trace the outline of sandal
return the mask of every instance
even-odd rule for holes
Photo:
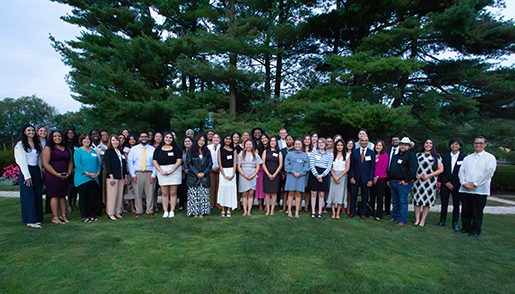
[[[311,218],[315,218],[315,214],[311,214]]]
[[[318,214],[318,218],[322,218],[322,214]]]
[[[225,217],[225,212],[223,210],[221,213],[221,217]]]
[[[84,218],[81,220],[85,223],[88,223],[93,222],[89,219],[91,218]]]
[[[58,218],[63,222],[68,223],[69,221],[66,217],[66,215],[63,215]]]
[[[227,213],[227,217],[231,217],[231,212],[229,210]]]
[[[334,213],[331,217],[333,219],[337,218],[336,217]]]
[[[340,219],[340,215],[338,213],[336,216],[336,219]]]
[[[51,222],[55,223],[56,224],[63,224],[65,223],[58,218],[60,217],[53,217]]]
[[[98,221],[98,219],[94,217],[90,217],[89,219],[91,223],[92,222]]]

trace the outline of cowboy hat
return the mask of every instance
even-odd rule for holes
[[[403,137],[402,140],[399,141],[399,144],[409,144],[411,148],[413,148],[415,144],[415,143],[411,141],[408,137]]]

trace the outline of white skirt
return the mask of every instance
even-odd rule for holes
[[[219,180],[218,197],[217,203],[224,207],[228,207],[232,209],[237,209],[237,193],[236,178],[236,174],[231,181],[227,180],[220,174]],[[233,173],[233,168],[223,168],[223,171],[226,176],[231,176]]]
[[[158,181],[160,186],[179,185],[181,184],[182,178],[182,166],[179,166],[174,172],[168,175],[165,175],[161,174],[158,170],[157,175]],[[168,171],[172,169],[174,165],[172,164],[170,165],[160,165],[161,169],[164,171]]]

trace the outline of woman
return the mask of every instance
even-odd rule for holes
[[[266,216],[270,215],[274,215],[274,211],[276,203],[277,197],[277,193],[280,191],[281,177],[280,173],[282,169],[283,165],[283,155],[279,149],[277,137],[274,136],[270,138],[270,142],[267,149],[263,152],[262,156],[264,176],[263,183],[263,187],[265,194],[265,205]],[[272,202],[270,206],[270,198]]]
[[[346,159],[347,150],[344,142],[341,138],[335,142],[335,148],[333,152],[333,166],[331,171],[332,181],[330,181],[330,185],[328,199],[328,203],[331,203],[332,213],[331,219],[340,219],[340,215],[341,209],[343,204],[346,209],[347,205],[347,178],[347,174],[350,168],[350,161]],[[335,212],[335,205],[337,205],[337,209]]]
[[[156,148],[160,145],[163,139],[163,135],[160,132],[156,132],[154,136],[154,142],[153,147]],[[156,201],[155,203],[157,203]],[[175,140],[174,141],[175,143]]]
[[[240,133],[236,132],[232,134],[233,149],[235,149],[236,150],[238,154],[243,150],[243,148],[240,143],[240,139],[241,137]]]
[[[20,199],[22,218],[22,222],[29,227],[36,228],[41,228],[41,223],[43,220],[42,182],[41,167],[41,159],[39,155],[41,154],[41,146],[37,135],[35,129],[32,125],[27,125],[23,127],[14,149],[15,160],[20,169]]]
[[[73,211],[78,208],[77,205],[77,192],[76,188],[73,183],[74,175],[74,169],[72,169],[72,173],[68,175],[68,193],[67,191],[68,199],[68,211]],[[71,159],[73,163],[73,155],[74,151],[78,148],[78,138],[74,130],[69,128],[64,132],[66,139],[64,142],[65,147],[69,149],[72,154]]]
[[[325,150],[326,144],[326,139],[320,138],[318,141],[318,149],[312,152],[309,159],[310,163],[309,185],[311,190],[311,195],[312,211],[311,218],[315,218],[315,206],[317,199],[318,194],[318,218],[322,218],[322,210],[325,203],[325,193],[327,192],[329,184],[329,178],[328,176],[332,169],[333,155]]]
[[[182,179],[181,183],[178,188],[179,207],[179,211],[181,211],[187,208],[187,191],[188,189],[186,185],[186,180],[188,173],[188,168],[186,162],[187,151],[190,149],[193,143],[193,138],[189,136],[188,136],[183,139],[182,144],[181,151],[182,157]]]
[[[128,138],[130,134],[130,133],[128,129],[124,129],[121,131],[121,135],[122,134],[126,137],[124,138]]]
[[[161,187],[159,180],[159,175],[156,180],[156,183],[154,187],[154,192],[153,196],[154,198],[154,212],[159,211],[157,203],[158,197],[158,191]],[[160,145],[163,140],[163,135],[159,132],[155,132],[154,135],[152,147],[156,148]],[[179,148],[181,147],[176,144],[175,144],[178,149],[181,149]],[[172,137],[174,138],[174,143],[175,141],[175,135],[174,137],[172,133]],[[165,217],[164,214],[163,217]],[[171,216],[169,217],[174,217],[172,216]],[[175,203],[177,202],[176,200]]]
[[[68,192],[69,183],[68,178],[72,174],[73,164],[72,152],[64,145],[62,133],[60,131],[54,130],[50,134],[46,147],[42,150],[42,163],[45,169],[45,173],[46,197],[50,197],[50,205],[53,217],[51,222],[58,224],[68,223],[66,215],[66,196]],[[58,205],[60,208],[61,214],[58,213]]]
[[[119,141],[119,145],[118,149],[122,151],[123,151],[123,150],[126,146],[126,138],[123,134],[119,134],[118,137]]]
[[[221,216],[225,218],[225,210],[227,210],[227,217],[231,217],[231,209],[233,210],[237,208],[237,194],[236,177],[237,151],[233,147],[232,135],[228,133],[223,136],[223,147],[218,150],[217,154],[220,167],[220,173],[218,191],[218,203],[221,207]]]
[[[304,202],[304,210],[305,212],[309,212],[308,208],[310,203],[311,193],[310,189],[308,185],[308,181],[309,177],[307,175],[305,178],[304,176],[305,182],[305,188],[304,193],[305,197]],[[303,143],[303,152],[304,152],[308,155],[308,159],[313,150],[313,146],[311,142],[311,135],[308,134],[304,136]]]
[[[244,144],[244,149],[238,156],[238,161],[237,161],[240,180],[239,184],[238,191],[242,193],[243,211],[244,209],[243,216],[251,216],[251,211],[253,203],[253,196],[256,189],[257,181],[257,176],[262,160],[258,153],[252,140],[248,139]]]
[[[310,133],[311,139],[312,149],[315,150],[318,148],[317,145],[319,137],[318,133],[314,131]]]
[[[108,141],[108,145],[104,155],[104,163],[106,179],[106,212],[109,219],[114,221],[123,217],[120,214],[122,205],[124,185],[128,182],[128,172],[125,155],[119,149],[121,142],[117,135],[111,135]]]
[[[154,139],[155,131],[151,129],[152,130],[148,130],[147,133],[149,138],[148,140],[148,144],[150,145],[154,145]]]
[[[436,152],[436,146],[432,138],[430,138],[425,141],[423,148],[423,152],[417,153],[418,167],[415,181],[414,181],[412,189],[413,201],[415,213],[415,220],[414,225],[423,227],[427,216],[429,212],[429,207],[433,206],[436,198],[437,182],[437,176],[444,170],[440,155]],[[422,218],[420,218],[421,207],[423,207]]]
[[[375,220],[381,220],[383,211],[383,195],[387,186],[386,182],[387,180],[387,171],[388,167],[389,157],[388,153],[386,153],[386,146],[384,140],[379,140],[376,144],[374,148],[376,153],[375,170],[375,174],[374,178],[373,185],[370,190],[370,204],[375,215]],[[377,206],[375,205],[377,200]]]
[[[48,132],[45,126],[40,126],[37,131],[38,136],[41,146],[41,148],[44,148],[46,145],[46,143]]]
[[[128,176],[128,180],[125,189],[124,200],[128,201],[131,207],[131,211],[135,214],[135,209],[134,202],[135,198],[134,194],[134,190],[133,186],[132,179],[129,172]],[[127,137],[127,143],[125,147],[123,147],[123,152],[126,160],[131,148],[137,144],[137,140],[135,135],[130,133]]]
[[[333,138],[333,142],[335,145],[338,140],[342,140],[344,142],[346,141],[342,139],[344,138],[339,134],[336,134]]]
[[[295,217],[299,219],[299,213],[301,206],[301,194],[305,187],[305,177],[309,169],[309,158],[306,152],[303,151],[303,141],[300,139],[295,139],[294,146],[295,150],[288,152],[285,161],[285,170],[287,173],[285,188],[288,193],[288,217],[292,217],[291,209],[292,205],[293,197],[295,194],[296,210]]]
[[[161,185],[162,197],[161,196],[164,213],[162,218],[173,218],[175,215],[175,209],[177,202],[177,193],[178,187],[181,183],[182,179],[182,150],[177,145],[171,132],[166,132],[164,138],[158,147],[154,150],[153,163],[157,171],[157,176],[160,187]],[[157,138],[159,133],[156,133],[155,139]],[[170,203],[170,210],[167,208]]]
[[[261,164],[257,175],[256,189],[255,192],[255,196],[258,201],[259,209],[261,212],[263,209],[263,200],[264,202],[265,194],[263,184],[264,172],[263,167]],[[257,150],[260,157],[260,159],[263,151],[264,152],[269,146],[269,137],[266,133],[261,135],[260,141],[262,145],[262,153]]]
[[[212,165],[212,161],[209,150],[207,148],[207,137],[204,135],[197,135],[192,146],[187,152],[186,161],[188,169],[188,173],[186,183],[188,187],[187,214],[196,218],[203,218],[203,214],[210,214],[210,195],[209,191],[210,183],[210,173]]]
[[[74,183],[77,188],[79,195],[79,206],[83,223],[87,223],[97,221],[94,215],[101,203],[99,184],[98,179],[101,169],[101,165],[96,152],[91,147],[92,141],[89,134],[82,134],[79,138],[79,147],[74,153],[74,162],[75,168]]]
[[[355,147],[355,142],[353,139],[349,139],[346,144],[347,149],[346,160],[349,160],[351,154]],[[351,189],[348,189],[347,192],[347,203],[350,203],[351,199]],[[347,205],[346,208],[346,214],[349,215],[350,205]],[[347,187],[349,187],[350,183],[350,179],[348,178],[347,177],[348,184],[347,182]]]

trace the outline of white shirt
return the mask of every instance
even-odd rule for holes
[[[451,159],[451,174],[453,173],[454,167],[455,166],[459,156],[460,153],[459,150],[456,154],[450,153]]]
[[[220,150],[221,146],[221,144],[216,145],[216,151],[215,149],[215,145],[213,144],[211,144],[207,146],[209,151],[210,151],[213,164],[212,168],[216,168],[219,167],[218,158],[218,150]]]
[[[392,146],[389,156],[389,158],[388,169],[389,169],[393,156],[399,153],[399,147],[394,147]]]
[[[280,150],[286,147],[287,146],[285,140],[281,139],[277,141],[277,143],[279,147],[279,151]]]
[[[138,144],[131,148],[127,157],[127,165],[130,173],[132,177],[136,176],[135,171],[141,171],[142,164],[143,148],[142,144]],[[152,171],[152,177],[156,178],[157,171],[154,167],[153,162],[153,155],[155,148],[148,144],[144,147],[146,147],[146,171]]]
[[[459,192],[464,193],[487,195],[490,195],[490,187],[491,179],[496,169],[496,157],[485,151],[480,152],[482,153],[474,153],[467,156],[464,159],[459,173],[459,177],[461,185]],[[475,184],[476,188],[468,192],[462,185],[468,183]]]

